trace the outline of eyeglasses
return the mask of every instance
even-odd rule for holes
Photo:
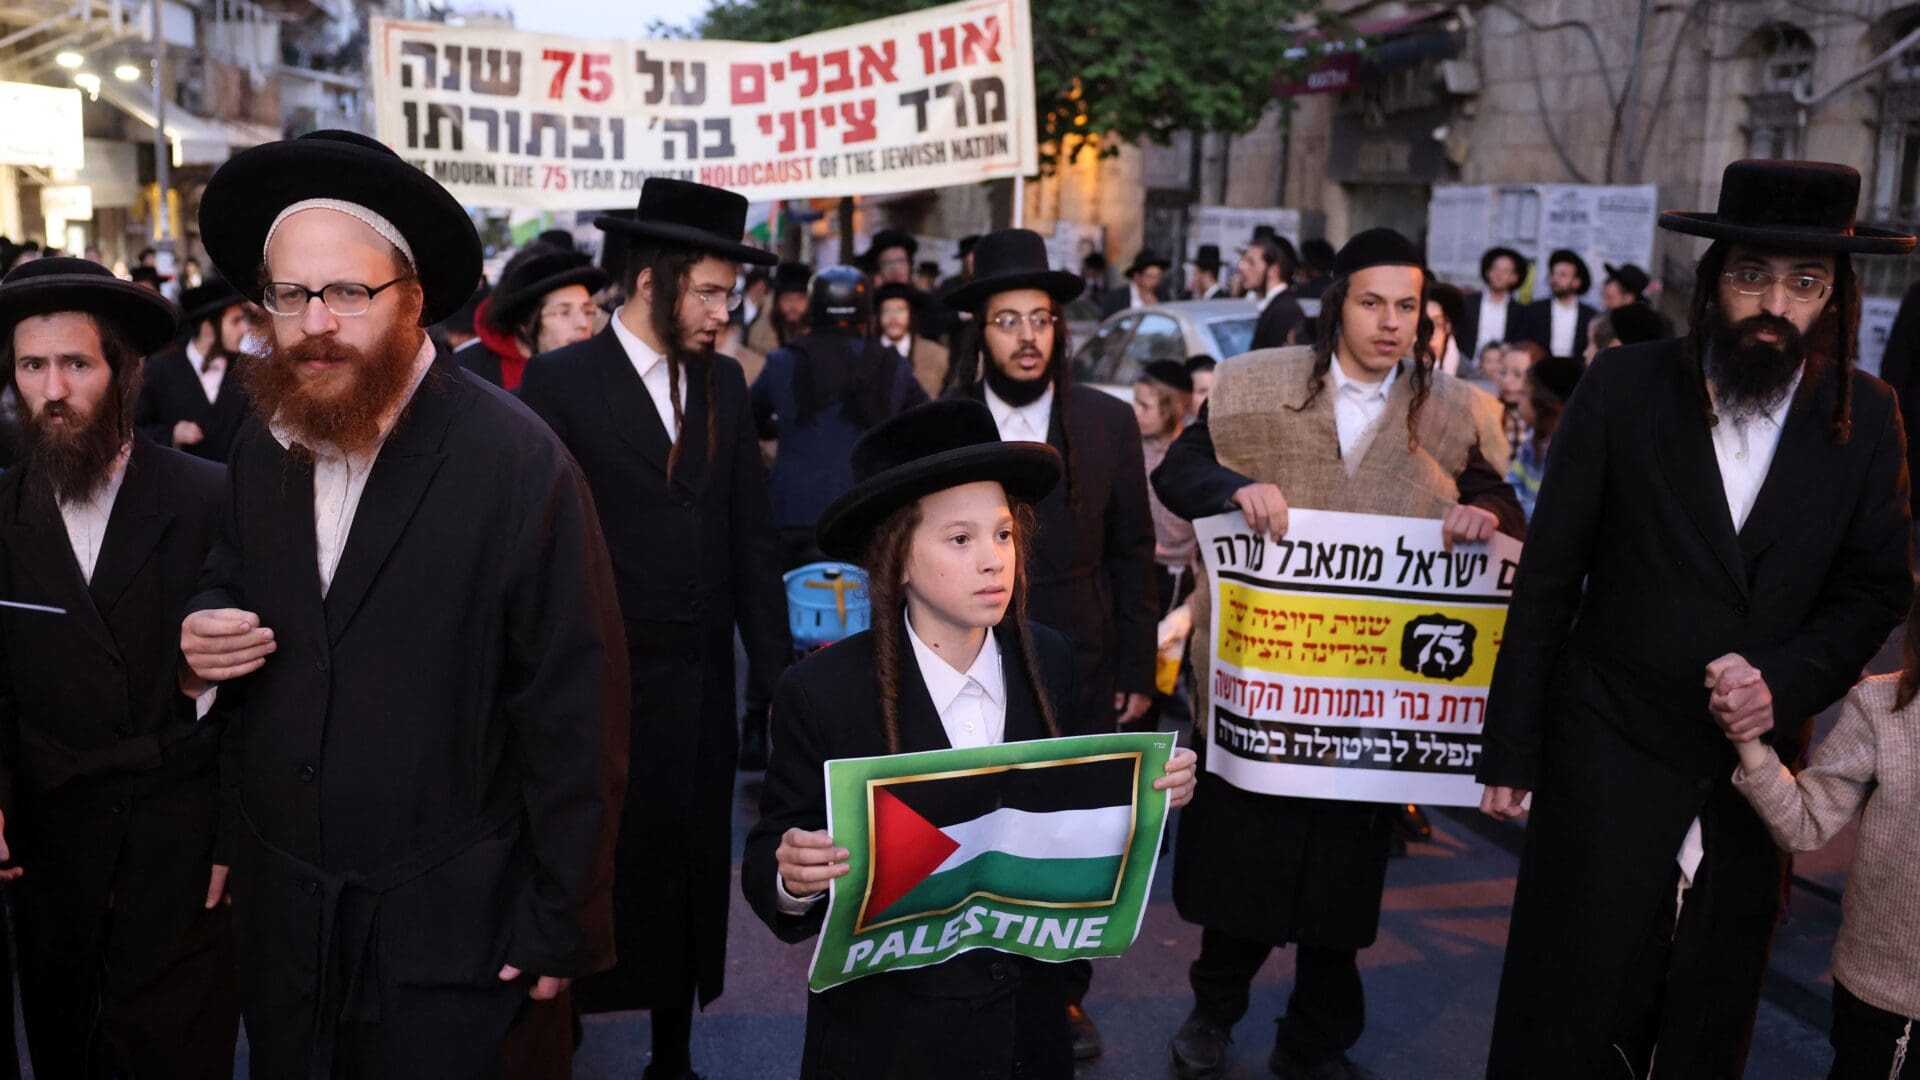
[[[1034,312],[1023,316],[1014,312],[1003,312],[990,318],[988,323],[1003,333],[1014,333],[1023,321],[1036,334],[1052,327],[1058,322],[1057,316],[1046,312]]]
[[[1722,275],[1738,293],[1748,296],[1763,296],[1777,283],[1783,286],[1789,298],[1797,302],[1808,303],[1818,301],[1826,297],[1832,287],[1831,283],[1807,274],[1779,276],[1755,269],[1743,269],[1727,272]]]
[[[692,294],[704,305],[710,307],[717,303],[723,303],[725,308],[729,312],[737,310],[743,301],[743,294],[737,291],[725,291],[718,289],[695,289]]]
[[[276,317],[294,317],[302,315],[317,295],[327,310],[337,317],[359,317],[368,311],[375,295],[409,278],[405,274],[379,286],[371,287],[357,283],[331,283],[316,291],[294,283],[269,282],[263,293],[263,306]]]

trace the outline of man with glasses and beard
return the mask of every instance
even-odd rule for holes
[[[1028,613],[1034,621],[1062,632],[1075,644],[1077,678],[1076,713],[1061,724],[1079,734],[1112,731],[1145,715],[1152,702],[1158,619],[1154,582],[1155,537],[1138,425],[1128,405],[1100,391],[1074,384],[1059,308],[1079,295],[1084,283],[1074,272],[1051,270],[1043,238],[1029,229],[1007,229],[985,234],[974,247],[974,277],[945,298],[954,311],[970,313],[953,359],[958,394],[985,401],[1004,440],[1050,443],[1066,462],[1065,481],[1035,507],[1039,526],[1029,578]],[[1101,1046],[1097,1030],[1082,1006],[1092,974],[1090,963],[1078,960],[1067,971],[1075,1057],[1082,1060],[1098,1056]]]
[[[87,260],[57,256],[21,265],[0,284],[0,361],[20,403],[21,463],[0,482],[0,630],[0,856],[13,907],[27,1037],[36,1074],[55,1077],[106,1075],[230,1078],[238,1021],[225,891],[229,858],[220,818],[220,747],[227,709],[184,695],[178,679],[177,618],[191,596],[224,508],[224,469],[136,436],[133,422],[143,355],[171,340],[178,313],[166,299]]]
[[[722,993],[728,912],[733,890],[731,829],[737,748],[734,628],[743,640],[757,700],[764,701],[792,657],[781,561],[745,378],[735,360],[713,350],[740,298],[734,290],[740,263],[772,264],[773,255],[743,243],[748,200],[731,192],[691,182],[650,177],[633,216],[600,216],[595,225],[626,239],[625,304],[599,336],[534,359],[521,386],[522,400],[550,424],[577,459],[601,507],[619,584],[633,684],[631,777],[616,863],[615,926],[619,965],[580,987],[584,1011],[651,1009],[652,1058],[646,1080],[689,1077],[693,1004],[708,1005]]]
[[[1491,687],[1479,773],[1485,813],[1510,820],[1532,803],[1488,1065],[1490,1077],[1618,1075],[1727,1078],[1742,1075],[1782,889],[1785,860],[1734,784],[1734,740],[1765,739],[1789,762],[1805,748],[1812,717],[1845,694],[1906,611],[1911,591],[1905,433],[1889,387],[1853,367],[1859,297],[1851,255],[1909,253],[1915,238],[1854,223],[1860,176],[1841,164],[1746,160],[1726,167],[1717,213],[1664,213],[1661,227],[1712,240],[1699,264],[1687,337],[1604,351],[1580,381],[1556,430]]]
[[[271,316],[272,352],[243,368],[257,416],[237,440],[229,470],[229,515],[180,634],[186,691],[217,683],[242,699],[225,744],[232,795],[234,925],[252,1070],[256,1076],[492,1076],[527,1068],[523,1052],[562,1072],[571,1052],[567,984],[611,964],[608,864],[626,762],[627,671],[611,572],[589,491],[563,444],[521,404],[435,351],[422,328],[460,308],[480,280],[480,242],[464,210],[443,188],[374,139],[328,130],[239,152],[214,174],[201,201],[202,242],[227,279],[248,282]]]
[[[258,311],[230,283],[217,278],[183,292],[187,340],[179,346],[153,355],[144,365],[138,422],[139,429],[156,443],[224,464],[239,430],[250,413],[249,402],[234,369],[245,361],[249,340],[256,331]]]

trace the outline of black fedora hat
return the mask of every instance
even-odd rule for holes
[[[875,311],[885,301],[893,299],[905,299],[916,311],[930,298],[930,294],[909,283],[890,282],[879,285],[875,290],[873,300]]]
[[[774,253],[743,243],[749,200],[735,192],[689,181],[651,176],[644,182],[635,214],[606,214],[595,217],[594,224],[604,231],[618,231],[633,237],[661,241],[713,254],[730,261],[771,266],[779,261]]]
[[[1158,267],[1164,271],[1170,268],[1170,260],[1147,249],[1143,249],[1134,255],[1134,259],[1123,275],[1129,278],[1142,271],[1151,267]]]
[[[108,269],[86,259],[61,256],[23,262],[0,280],[0,333],[10,334],[15,326],[28,317],[63,312],[85,312],[115,324],[143,356],[171,343],[179,326],[179,310],[172,302],[150,288],[119,279]]]
[[[482,276],[483,251],[473,223],[458,201],[439,183],[376,140],[353,132],[323,129],[294,139],[256,145],[233,156],[213,174],[202,195],[199,219],[203,243],[218,270],[250,299],[259,301],[264,283],[258,280],[268,234],[284,209],[307,200],[331,199],[366,207],[391,223],[412,250],[424,302],[422,323],[441,321],[465,302]]]
[[[1202,244],[1197,248],[1192,264],[1199,269],[1216,273],[1223,265],[1218,244]]]
[[[229,308],[246,302],[246,298],[232,284],[222,277],[210,277],[202,285],[182,291],[181,306],[184,310],[183,325],[192,328],[204,320],[218,316]]]
[[[959,238],[957,242],[956,260],[962,260],[973,251],[980,238],[980,234],[968,234]]]
[[[1002,441],[990,410],[978,400],[952,399],[928,403],[906,410],[872,428],[859,439],[852,452],[853,486],[825,509],[817,526],[816,543],[829,558],[859,559],[874,531],[896,510],[924,496],[965,483],[993,480],[1002,484],[1011,500],[1034,503],[1054,489],[1064,471],[1058,450],[1045,443]]]
[[[771,275],[771,290],[775,295],[794,292],[807,292],[813,273],[812,267],[806,263],[795,261],[780,261]]]
[[[1482,255],[1480,261],[1480,278],[1484,281],[1495,260],[1504,257],[1512,262],[1518,279],[1524,281],[1531,265],[1529,260],[1517,250],[1504,246],[1496,246],[1486,250]]]
[[[866,251],[854,261],[871,274],[877,266],[877,260],[880,253],[891,248],[901,248],[905,250],[910,261],[918,252],[918,242],[912,234],[893,228],[883,228],[874,234]]]
[[[1726,240],[1768,247],[1841,253],[1900,254],[1914,250],[1915,236],[1856,223],[1860,181],[1858,171],[1841,164],[1808,161],[1744,160],[1731,163],[1724,170],[1716,213],[1664,211],[1658,222],[1662,228],[1716,240]]]
[[[944,299],[949,306],[958,310],[970,310],[994,294],[1021,289],[1040,289],[1062,304],[1073,300],[1085,290],[1087,284],[1079,275],[1068,271],[1051,269],[1044,240],[1035,231],[1024,229],[1003,229],[984,234],[975,246],[973,275],[967,283],[947,294]]]
[[[1603,280],[1613,282],[1623,290],[1637,297],[1643,297],[1651,284],[1651,279],[1645,270],[1632,263],[1617,264],[1603,263],[1603,267],[1606,273]]]
[[[605,287],[610,279],[589,257],[570,248],[561,249],[542,244],[528,252],[527,257],[510,266],[494,290],[489,315],[497,323],[506,327],[516,324],[532,311],[548,293],[574,285],[584,286],[590,295]]]
[[[1581,283],[1580,288],[1583,293],[1593,285],[1591,271],[1581,255],[1570,249],[1562,248],[1553,250],[1545,260],[1549,275],[1554,266],[1564,263],[1574,266]]]

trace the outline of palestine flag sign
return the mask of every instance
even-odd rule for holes
[[[933,965],[970,949],[989,948],[1054,962],[1124,953],[1138,932],[1160,847],[1167,806],[1167,793],[1152,790],[1175,746],[1171,733],[1128,733],[1015,742],[990,747],[828,761],[828,831],[849,854],[849,872],[835,881],[812,965],[810,988],[816,992],[871,974]]]

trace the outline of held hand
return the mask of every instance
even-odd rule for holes
[[[850,853],[845,849],[836,847],[830,835],[824,830],[808,831],[792,827],[786,831],[776,852],[776,862],[780,878],[789,895],[797,899],[808,899],[824,891],[830,882],[848,872],[846,861]]]
[[[10,850],[6,842],[4,833],[5,823],[4,814],[0,814],[0,863],[11,862],[11,855]],[[0,882],[11,881],[17,879],[23,875],[24,869],[16,866],[0,869]]]
[[[214,863],[211,868],[210,879],[204,906],[208,910],[212,910],[223,901],[230,903],[230,898],[225,896],[226,884],[229,873],[229,866]]]
[[[1178,809],[1191,802],[1195,789],[1197,756],[1192,749],[1178,747],[1170,757],[1165,768],[1165,775],[1153,782],[1153,790],[1170,791],[1169,810]]]
[[[1455,543],[1477,543],[1489,540],[1497,530],[1498,518],[1493,512],[1474,506],[1459,504],[1451,508],[1442,520],[1442,533],[1443,547],[1450,552]]]
[[[538,976],[528,996],[534,1000],[546,1001],[553,1000],[570,986],[571,978]],[[502,967],[498,975],[500,981],[511,982],[522,978],[524,974],[521,970],[509,964]]]
[[[1118,725],[1123,727],[1145,716],[1152,704],[1152,699],[1149,695],[1123,692],[1115,694],[1114,705]]]
[[[1771,692],[1760,671],[1737,654],[1727,654],[1710,663],[1706,670],[1706,683],[1711,691],[1709,702],[1710,713],[1732,742],[1742,743],[1758,739],[1774,727]]]
[[[196,423],[186,420],[180,420],[173,427],[172,440],[175,447],[192,446],[201,443],[205,437],[203,431]]]
[[[1484,788],[1480,808],[1482,813],[1496,820],[1505,821],[1517,818],[1526,812],[1525,801],[1530,793],[1527,789],[1503,786],[1489,785]]]
[[[277,646],[272,629],[261,626],[258,614],[236,609],[218,609],[191,613],[183,622],[180,647],[193,676],[207,683],[216,683],[243,676],[259,669]],[[181,684],[182,692],[193,693],[194,682],[183,677]]]
[[[1286,501],[1277,485],[1264,483],[1254,483],[1241,488],[1234,493],[1231,500],[1242,512],[1250,528],[1257,533],[1270,535],[1276,541],[1283,538],[1288,528],[1288,509]]]

